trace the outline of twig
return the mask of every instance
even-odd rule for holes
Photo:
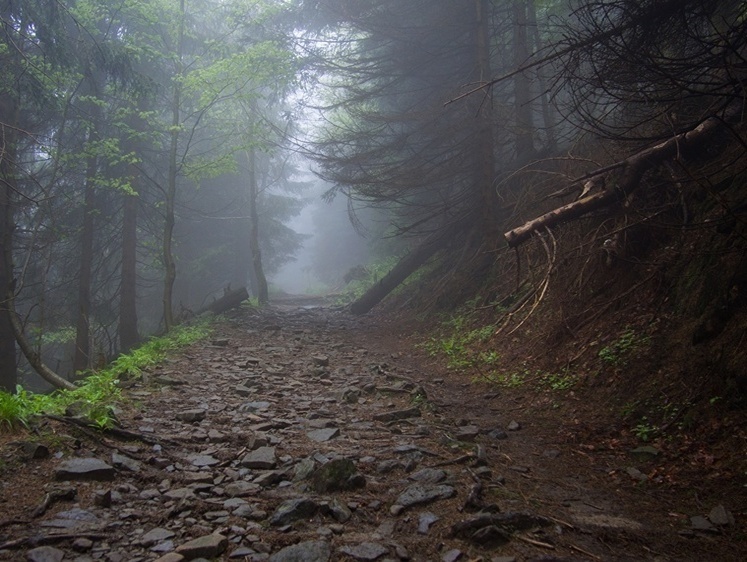
[[[555,546],[551,544],[543,542],[533,539],[520,535],[513,535],[517,538],[522,541],[532,545],[548,549],[554,550]]]
[[[601,560],[603,559],[599,556],[594,554],[579,547],[572,544],[567,545],[573,550],[574,550],[592,558],[596,560]]]

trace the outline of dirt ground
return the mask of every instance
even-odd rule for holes
[[[354,318],[342,309],[309,299],[284,299],[261,311],[240,310],[218,325],[210,342],[195,345],[128,386],[120,418],[130,438],[80,428],[70,421],[43,420],[28,431],[2,435],[0,506],[0,558],[10,560],[174,560],[199,558],[180,548],[192,539],[220,532],[229,542],[204,557],[225,560],[476,560],[737,561],[747,556],[745,480],[735,456],[744,454],[742,430],[734,420],[662,441],[643,442],[613,415],[603,386],[496,385],[473,372],[455,372],[420,346],[434,323],[383,313]],[[335,459],[351,459],[366,484],[320,491],[299,475],[303,461],[316,469]],[[112,478],[104,481],[55,480],[61,463],[72,458],[97,458],[115,467]],[[404,506],[403,492],[412,488],[424,468],[444,472],[442,480],[424,480],[421,485],[443,495]],[[319,558],[293,558],[283,547],[315,540],[327,549]],[[315,507],[299,517],[280,521],[278,510],[286,501],[308,498]],[[493,520],[480,534],[467,524],[487,514],[505,514],[508,527]],[[272,449],[272,466],[250,465],[246,456],[259,449]],[[42,513],[37,509],[49,493],[74,487],[75,498],[52,501]],[[20,449],[23,442],[44,443],[51,454],[36,460]],[[38,558],[40,545],[65,558]],[[136,461],[127,467],[120,456]],[[643,444],[654,448],[633,452]],[[332,430],[322,438],[317,430]]]

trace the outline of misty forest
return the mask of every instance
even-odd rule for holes
[[[747,2],[739,0],[0,0],[0,560],[236,560],[260,561],[397,560],[565,560],[742,560],[747,547]]]

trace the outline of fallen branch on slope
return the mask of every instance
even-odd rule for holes
[[[595,210],[622,200],[639,188],[643,174],[667,160],[674,158],[683,152],[688,152],[702,145],[725,127],[725,120],[715,117],[711,117],[702,122],[695,128],[677,135],[652,147],[642,150],[621,162],[620,177],[605,189],[553,210],[503,234],[510,247],[516,247],[531,237],[533,232],[542,230],[575,219]],[[605,179],[609,173],[609,166],[588,177],[592,181]]]

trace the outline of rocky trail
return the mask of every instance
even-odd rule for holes
[[[4,442],[2,452],[5,465],[0,506],[0,559],[46,561],[244,560],[282,562],[342,560],[484,561],[577,560],[739,560],[740,552],[731,548],[733,515],[720,505],[704,505],[702,516],[690,520],[672,511],[665,498],[636,488],[637,469],[613,454],[594,456],[559,440],[557,434],[527,418],[521,404],[504,397],[498,389],[477,385],[427,365],[397,327],[306,301],[289,300],[258,311],[240,310],[219,324],[210,341],[195,345],[128,386],[119,433],[98,434],[67,420],[46,420],[55,440],[42,445],[31,437]]]

